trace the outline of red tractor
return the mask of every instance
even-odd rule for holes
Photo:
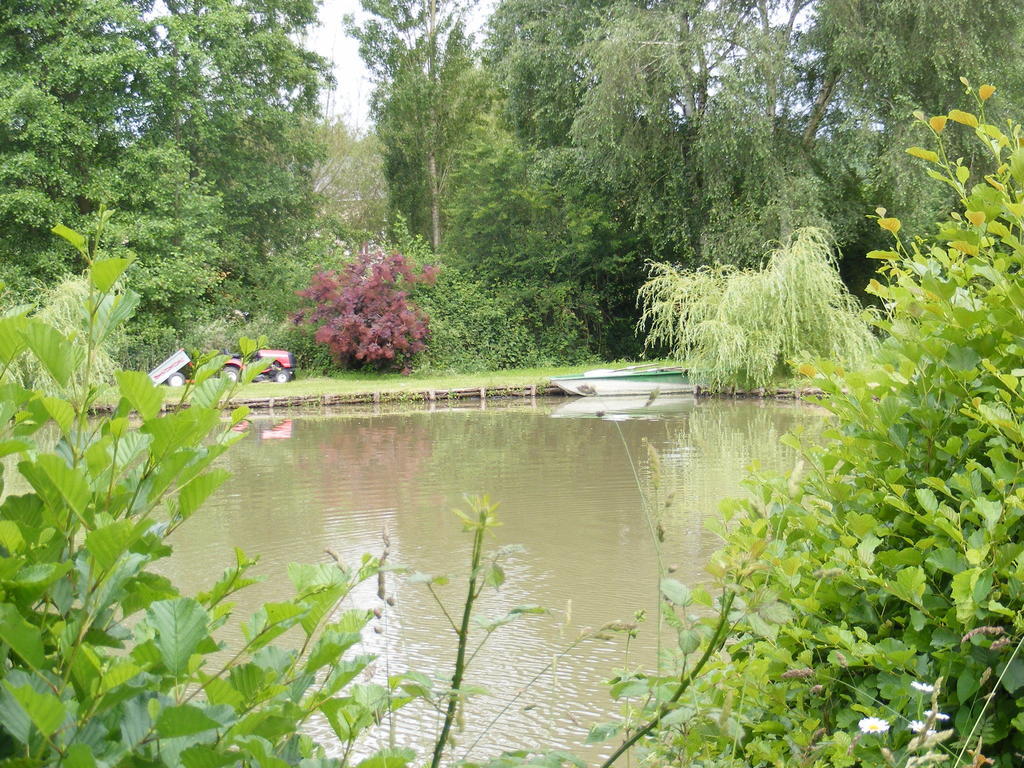
[[[254,382],[271,381],[278,383],[287,383],[295,378],[295,363],[293,354],[285,350],[261,349],[254,354],[253,362],[265,359],[271,359],[270,365],[253,379]],[[235,381],[239,379],[243,366],[243,360],[237,354],[224,364],[223,375]]]
[[[252,381],[272,381],[278,383],[285,383],[295,378],[295,363],[293,354],[284,350],[261,349],[254,354],[253,362],[270,358],[269,366],[257,375]],[[188,379],[192,361],[184,350],[180,349],[148,374],[155,384],[165,384],[172,387],[183,386]],[[244,363],[239,355],[234,355],[224,365],[222,375],[234,381],[239,380]]]

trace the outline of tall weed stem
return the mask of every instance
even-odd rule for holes
[[[609,758],[602,763],[600,768],[609,768],[638,741],[655,729],[663,717],[669,713],[674,705],[697,677],[715,652],[724,644],[728,632],[729,614],[735,595],[734,591],[726,591],[721,604],[719,621],[704,653],[697,663],[688,674],[684,674],[671,698],[660,705],[651,720],[624,741]]]
[[[483,549],[483,541],[487,526],[488,508],[480,509],[477,523],[473,527],[473,540],[470,575],[458,634],[458,645],[448,704],[442,728],[435,745],[431,768],[438,768],[459,706],[459,693],[466,667],[466,653],[469,635],[469,626],[474,604],[479,594],[477,585]]]

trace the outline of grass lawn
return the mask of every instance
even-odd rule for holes
[[[331,377],[314,377],[306,378],[301,375],[296,380],[283,384],[263,382],[242,386],[234,396],[238,399],[269,397],[314,396],[329,394],[347,394],[411,392],[487,387],[524,387],[546,385],[549,377],[576,373],[586,370],[605,367],[622,367],[633,363],[617,362],[613,363],[593,363],[583,365],[514,369],[487,372],[442,374],[436,373],[416,373],[406,376],[395,373],[388,374],[358,371],[341,372]],[[166,400],[178,400],[180,390],[167,387]],[[671,365],[663,360],[660,364]]]

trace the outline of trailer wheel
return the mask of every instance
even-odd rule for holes
[[[184,373],[180,371],[177,371],[168,376],[164,383],[170,387],[180,387],[184,385],[186,381],[186,377]]]
[[[287,370],[281,369],[273,374],[273,381],[280,384],[286,383],[292,380],[292,376]]]
[[[233,382],[237,382],[239,379],[239,370],[237,367],[228,365],[230,366],[225,366],[221,375]]]

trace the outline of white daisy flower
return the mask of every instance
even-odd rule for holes
[[[923,693],[929,694],[933,693],[935,689],[934,685],[917,681],[911,682],[911,687],[916,690]]]
[[[858,725],[861,732],[867,734],[878,734],[887,732],[891,725],[884,719],[876,717],[867,717],[860,720]]]
[[[934,713],[934,719],[938,721],[945,721],[950,719],[950,715],[939,712],[933,713],[933,710],[925,710],[924,715],[927,719],[931,719]]]
[[[925,730],[925,723],[918,720],[912,720],[908,725],[908,729],[915,733],[920,733]],[[927,729],[927,735],[934,735],[937,731],[933,729]]]

